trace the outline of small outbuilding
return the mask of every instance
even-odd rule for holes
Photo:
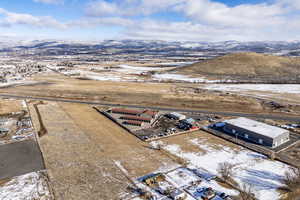
[[[170,195],[171,199],[176,200],[184,200],[186,197],[186,195],[183,191],[176,189],[173,191],[172,191]]]
[[[228,133],[236,136],[237,137],[241,137],[245,139],[262,145],[267,146],[274,148],[279,146],[289,141],[289,131],[284,129],[273,126],[260,122],[246,118],[242,117],[234,119],[226,120],[224,122],[223,130]]]
[[[193,118],[190,118],[182,120],[180,122],[192,127],[193,126],[194,126],[196,122]]]
[[[4,136],[9,133],[9,129],[5,128],[0,128],[0,135],[1,137]]]
[[[177,120],[182,120],[186,119],[186,116],[182,114],[175,112],[171,112],[173,113],[169,113],[165,115],[169,118],[171,118]]]

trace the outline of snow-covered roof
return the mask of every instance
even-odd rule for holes
[[[9,129],[1,127],[0,128],[0,132],[4,132],[9,131]]]
[[[287,130],[273,126],[260,122],[246,118],[242,117],[239,118],[227,120],[224,121],[225,123],[233,125],[259,134],[271,138],[275,138],[285,133],[289,132]]]
[[[175,112],[171,112],[170,114],[179,118],[181,117],[185,117],[185,115]]]

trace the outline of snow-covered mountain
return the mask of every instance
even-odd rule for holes
[[[192,52],[222,52],[226,53],[233,52],[246,52],[244,51],[263,53],[271,53],[279,55],[283,55],[300,56],[300,41],[293,41],[289,42],[283,41],[248,42],[229,41],[219,42],[177,42],[137,40],[115,40],[93,41],[88,42],[80,41],[71,41],[49,40],[35,40],[31,41],[27,40],[22,40],[16,41],[9,39],[0,38],[0,52],[10,52],[22,50],[28,50],[45,51],[49,50],[53,51],[66,52],[66,54],[77,54],[83,51],[86,53],[92,53],[97,50],[114,49],[118,51],[129,53],[135,52],[156,53],[164,53],[185,51]]]

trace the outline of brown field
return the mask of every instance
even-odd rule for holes
[[[300,163],[300,143],[298,142],[297,144],[292,146],[281,152],[279,154],[284,157],[292,160],[296,162]]]
[[[0,93],[4,93],[42,97],[50,97],[65,98],[79,100],[100,101],[104,103],[112,103],[129,104],[151,106],[203,109],[209,110],[241,112],[266,113],[262,105],[254,98],[214,92],[198,91],[194,89],[196,85],[177,83],[146,83],[124,82],[97,81],[87,80],[80,80],[56,74],[51,74],[49,75],[40,75],[33,78],[33,79],[44,83],[46,82],[49,84],[43,84],[31,86],[24,86],[2,89]]]
[[[91,107],[86,105],[48,102],[46,105],[39,105],[39,109],[48,133],[40,138],[40,144],[45,159],[46,167],[49,173],[50,181],[57,199],[117,199],[126,192],[126,188],[132,182],[126,177],[136,178],[154,171],[162,167],[177,165],[168,157],[154,150],[147,147],[147,145],[112,122]],[[36,127],[39,127],[38,120],[35,113],[32,114]],[[116,162],[120,163],[125,169],[126,173],[116,165]],[[32,104],[30,108],[33,113],[34,110]]]
[[[13,112],[19,112],[23,110],[22,104],[20,100],[1,100],[0,103],[0,115],[3,114],[7,114]]]

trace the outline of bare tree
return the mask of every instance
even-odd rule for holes
[[[240,187],[240,199],[243,200],[256,200],[256,198],[254,193],[255,189],[254,191],[254,186],[251,184],[242,184]]]
[[[300,168],[298,167],[290,167],[290,169],[289,170],[285,172],[284,178],[282,179],[282,183],[286,186],[283,188],[289,192],[295,192],[300,190]]]
[[[222,162],[224,163],[219,163],[217,170],[219,174],[220,174],[224,181],[228,181],[234,174],[234,165],[230,163],[226,162]]]
[[[269,155],[269,157],[271,160],[275,160],[276,159],[276,155],[275,152],[272,151]]]

